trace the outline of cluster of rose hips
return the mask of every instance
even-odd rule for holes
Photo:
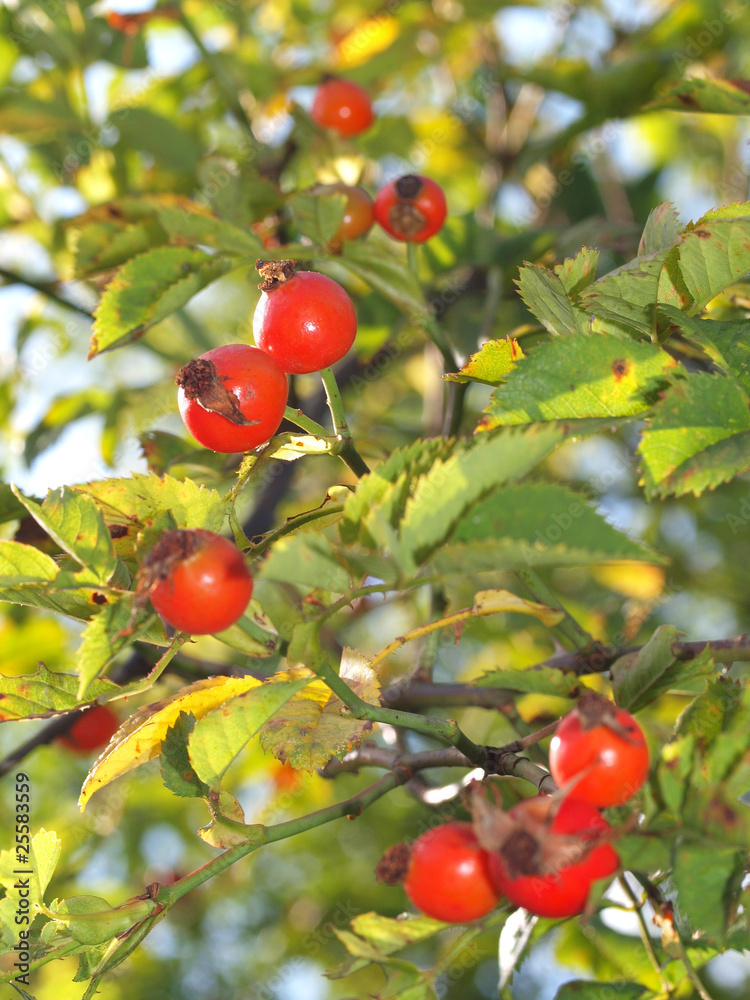
[[[238,343],[217,347],[184,365],[177,374],[179,412],[188,431],[203,446],[219,453],[247,452],[267,442],[277,431],[284,416],[288,395],[287,375],[317,372],[340,361],[354,344],[358,320],[350,297],[339,283],[320,273],[296,270],[294,260],[258,261],[255,265],[263,280],[252,324],[256,346]],[[252,574],[242,553],[232,541],[202,529],[168,531],[151,550],[139,572],[138,600],[148,599],[169,625],[192,634],[218,633],[234,624],[245,611],[253,590]],[[318,186],[316,194],[343,193],[347,198],[343,219],[329,246],[339,250],[342,240],[365,234],[375,218],[388,233],[402,241],[423,242],[439,230],[446,216],[445,196],[435,181],[416,175],[406,175],[383,187],[373,203],[364,190],[343,185]],[[374,117],[368,94],[353,82],[330,77],[318,87],[311,115],[317,123],[349,137],[370,126]]]
[[[649,768],[648,750],[641,728],[630,714],[594,692],[584,693],[573,711],[561,720],[550,746],[550,771],[561,790],[553,795],[540,795],[520,801],[506,813],[488,801],[480,786],[471,799],[473,822],[449,822],[420,835],[412,845],[399,844],[389,850],[379,864],[376,875],[389,884],[401,883],[410,901],[429,916],[448,922],[464,922],[482,918],[504,898],[536,915],[560,919],[583,913],[594,880],[614,875],[621,863],[611,842],[615,832],[598,810],[627,802],[645,782]]]

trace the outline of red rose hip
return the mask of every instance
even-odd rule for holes
[[[58,737],[60,743],[68,749],[81,754],[86,754],[106,746],[120,725],[118,718],[106,705],[95,705],[80,713],[67,732]]]
[[[555,782],[561,786],[570,784],[570,794],[599,808],[604,808],[625,803],[639,790],[645,781],[649,770],[649,752],[642,730],[632,715],[596,692],[587,691],[579,698],[575,709],[562,719],[550,744],[550,769]]]
[[[385,231],[398,240],[409,242],[424,242],[441,229],[447,214],[447,206],[443,190],[435,181],[421,175],[409,174],[401,177],[384,186],[376,196],[373,209],[375,220]]]
[[[273,358],[284,372],[297,374],[314,372],[330,366],[345,356],[353,344],[358,326],[353,303],[345,290],[331,278],[315,272],[295,272],[293,261],[258,261],[256,266],[264,280],[260,286],[262,293],[253,317],[253,330],[256,344]]]
[[[570,917],[583,912],[593,881],[613,875],[619,867],[619,857],[608,841],[611,827],[595,808],[587,803],[568,797],[561,802],[549,796],[538,796],[518,803],[507,814],[514,826],[499,850],[489,855],[489,870],[495,888],[517,906],[522,906],[532,914],[552,918]]]
[[[491,880],[489,869],[489,857],[479,844],[471,824],[464,822],[450,822],[434,828],[419,836],[411,846],[402,843],[395,845],[387,851],[376,870],[378,879],[392,885],[401,884],[411,902],[426,915],[442,921],[460,923],[476,920],[490,912],[498,904],[499,894]]]
[[[255,448],[269,440],[277,430],[283,417],[288,395],[287,377],[271,356],[255,347],[243,343],[214,348],[184,366],[177,375],[179,411],[187,429],[200,444],[214,451],[224,453],[244,452]]]
[[[336,77],[328,77],[322,81],[316,91],[311,111],[311,117],[321,127],[335,131],[346,137],[354,136],[366,130],[372,124],[374,117],[371,100],[367,91],[352,81]]]
[[[138,593],[149,597],[155,610],[174,628],[193,634],[210,634],[226,630],[242,616],[252,595],[253,578],[242,552],[232,541],[205,529],[175,529],[165,533],[147,555],[139,576]]]

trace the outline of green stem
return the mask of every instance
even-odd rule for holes
[[[57,282],[51,283],[38,282],[15,273],[4,268],[0,268],[0,277],[8,284],[21,284],[44,295],[50,300],[91,320],[94,316],[88,309],[66,299],[56,292]]]
[[[556,596],[533,570],[527,569],[520,569],[515,571],[517,576],[536,600],[550,607],[563,613],[564,618],[555,628],[579,650],[583,650],[592,646],[594,641],[591,635],[582,628],[579,624],[561,604]]]
[[[206,47],[200,35],[182,8],[178,6],[178,18],[179,22],[188,34],[200,52],[212,74],[229,108],[248,135],[254,148],[258,145],[257,141],[252,130],[252,126],[242,105],[237,96],[237,88],[235,83],[226,72],[220,58]]]
[[[420,283],[419,268],[419,245],[414,242],[406,242],[407,264],[418,285]]]
[[[304,525],[314,523],[317,519],[327,518],[334,514],[343,512],[344,504],[327,503],[322,507],[296,516],[274,530],[268,532],[258,544],[252,547],[252,556],[257,557],[268,549],[280,538]]]
[[[169,886],[160,887],[158,901],[169,907],[186,894],[228,868],[236,862],[266,844],[280,841],[342,817],[354,817],[360,815],[369,805],[404,782],[405,778],[392,772],[385,775],[366,789],[350,798],[299,818],[268,827],[257,826],[258,839],[235,846],[193,872]]]
[[[332,368],[323,368],[320,373],[332,419],[335,433],[339,443],[337,454],[358,478],[369,473],[370,469],[361,457],[354,446],[345,416],[342,398]]]
[[[301,409],[286,406],[284,412],[284,418],[314,436],[323,438],[327,437],[328,433],[325,428],[303,413]]]
[[[669,991],[671,986],[664,976],[662,968],[654,950],[650,934],[643,915],[642,906],[625,877],[622,875],[618,877],[618,882],[631,904],[638,921],[640,934],[644,948],[655,972],[659,979],[662,991]]]
[[[475,744],[466,737],[454,720],[443,720],[374,705],[362,700],[331,667],[327,660],[323,659],[313,667],[314,671],[349,710],[354,718],[408,729],[453,745],[475,764],[484,758],[484,748]]]

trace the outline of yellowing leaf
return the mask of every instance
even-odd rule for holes
[[[663,569],[656,565],[628,560],[623,560],[599,564],[591,567],[592,576],[599,582],[610,589],[629,597],[646,600],[659,596],[664,588],[665,576]]]
[[[474,612],[479,615],[485,615],[503,612],[514,612],[534,616],[548,626],[553,626],[559,623],[564,617],[564,613],[560,610],[551,608],[545,605],[523,599],[509,591],[500,589],[476,592],[473,608]]]
[[[112,738],[109,745],[95,763],[86,777],[79,800],[79,806],[82,811],[94,793],[108,783],[158,755],[167,732],[182,712],[192,713],[197,720],[233,697],[261,684],[257,679],[248,676],[239,678],[225,677],[213,677],[202,679],[182,689],[174,695],[141,709],[128,719]]]
[[[377,15],[369,18],[358,25],[342,38],[338,44],[339,68],[345,69],[364,64],[375,55],[390,46],[398,36],[400,31],[398,21],[393,17],[385,15],[381,12]]]
[[[323,680],[313,680],[310,684],[288,701],[264,727],[261,733],[261,746],[282,761],[288,761],[295,769],[309,771],[323,765],[332,757],[340,757],[359,744],[372,727],[372,723],[354,719],[338,697],[334,696]],[[363,700],[376,704],[379,696],[379,682],[365,657],[356,650],[344,649],[340,675]],[[310,673],[303,668],[296,668],[292,676],[298,678]],[[275,679],[283,679],[283,674],[277,674]]]

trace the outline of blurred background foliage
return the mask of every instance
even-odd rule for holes
[[[100,281],[72,279],[77,215],[119,196],[177,192],[271,240],[297,238],[291,196],[318,182],[360,183],[371,192],[405,171],[425,172],[444,185],[450,221],[422,256],[422,276],[439,319],[462,358],[485,339],[515,335],[525,347],[540,335],[514,288],[522,260],[551,264],[587,244],[601,248],[601,273],[633,257],[647,213],[663,199],[672,199],[685,223],[712,206],[748,199],[747,118],[650,108],[662,89],[687,77],[732,79],[750,76],[750,10],[741,0],[649,0],[502,4],[488,0],[230,0],[145,4],[5,0],[0,18],[0,475],[39,495],[48,487],[141,470],[166,468],[163,432],[182,436],[172,376],[186,360],[217,344],[249,339],[258,283],[253,269],[234,270],[128,349],[84,362]],[[372,869],[386,845],[418,834],[431,815],[400,788],[354,822],[328,825],[264,851],[187,897],[100,993],[104,1000],[136,996],[175,1000],[223,997],[322,1000],[377,992],[381,982],[372,970],[345,984],[320,977],[344,956],[333,930],[367,909],[396,915],[405,905],[401,893],[375,884]],[[565,447],[548,462],[556,477],[579,487],[614,523],[669,555],[670,565],[556,570],[550,582],[586,628],[609,644],[639,642],[660,622],[675,624],[691,639],[723,638],[747,629],[750,616],[750,503],[746,476],[701,497],[647,505],[639,489],[635,441],[625,434]],[[203,864],[208,850],[194,832],[208,817],[167,793],[153,767],[106,790],[81,819],[75,803],[88,763],[51,746],[39,748],[25,766],[33,778],[33,823],[59,832],[66,864],[55,876],[52,897],[91,891],[114,901]],[[440,432],[441,360],[419,330],[379,295],[346,279],[359,315],[358,358],[345,395],[354,437],[373,463],[416,435]],[[576,921],[545,940],[515,978],[513,1000],[551,1000],[559,982],[577,976],[649,978],[640,943],[597,918],[588,938]],[[249,819],[278,820],[322,806],[362,788],[365,776],[300,778],[256,750],[236,768],[234,789]],[[552,652],[546,631],[512,615],[469,624],[458,646],[447,636],[437,650],[436,680],[466,680],[491,667],[531,665]],[[69,621],[0,604],[0,652],[3,673],[70,668],[76,643]],[[245,520],[260,530],[319,503],[332,482],[349,480],[332,458],[297,462],[272,495],[264,485],[246,499]],[[324,72],[342,73],[369,89],[378,118],[366,135],[347,141],[317,130],[309,116],[313,90]],[[371,652],[426,617],[420,597],[384,605],[365,601],[336,639]],[[490,932],[471,945],[471,959],[445,973],[443,997],[496,996],[496,940]],[[80,996],[70,968],[50,965],[34,975],[39,1000]],[[496,713],[473,708],[462,713],[462,726],[479,742],[500,743],[511,734]],[[209,453],[168,468],[212,484],[229,483],[234,467]],[[723,1000],[748,996],[747,969],[730,961],[717,968],[714,996]],[[518,706],[525,721],[543,720],[566,705],[531,696]],[[206,637],[190,648],[197,661],[225,661],[227,649]],[[23,723],[0,730],[0,751],[6,753],[39,724]],[[490,391],[471,387],[463,431],[473,428]],[[750,299],[735,287],[733,300],[712,303],[716,314],[745,315]],[[156,693],[167,693],[194,676],[187,656]],[[293,387],[303,408],[314,400],[318,381],[305,375]],[[475,588],[468,580],[449,587],[451,604],[469,605]],[[680,705],[660,703],[652,722],[670,727]],[[414,957],[434,963],[442,938]],[[315,262],[341,281],[334,258]],[[19,526],[11,521],[0,529],[10,538]],[[396,676],[408,651],[391,661]]]

